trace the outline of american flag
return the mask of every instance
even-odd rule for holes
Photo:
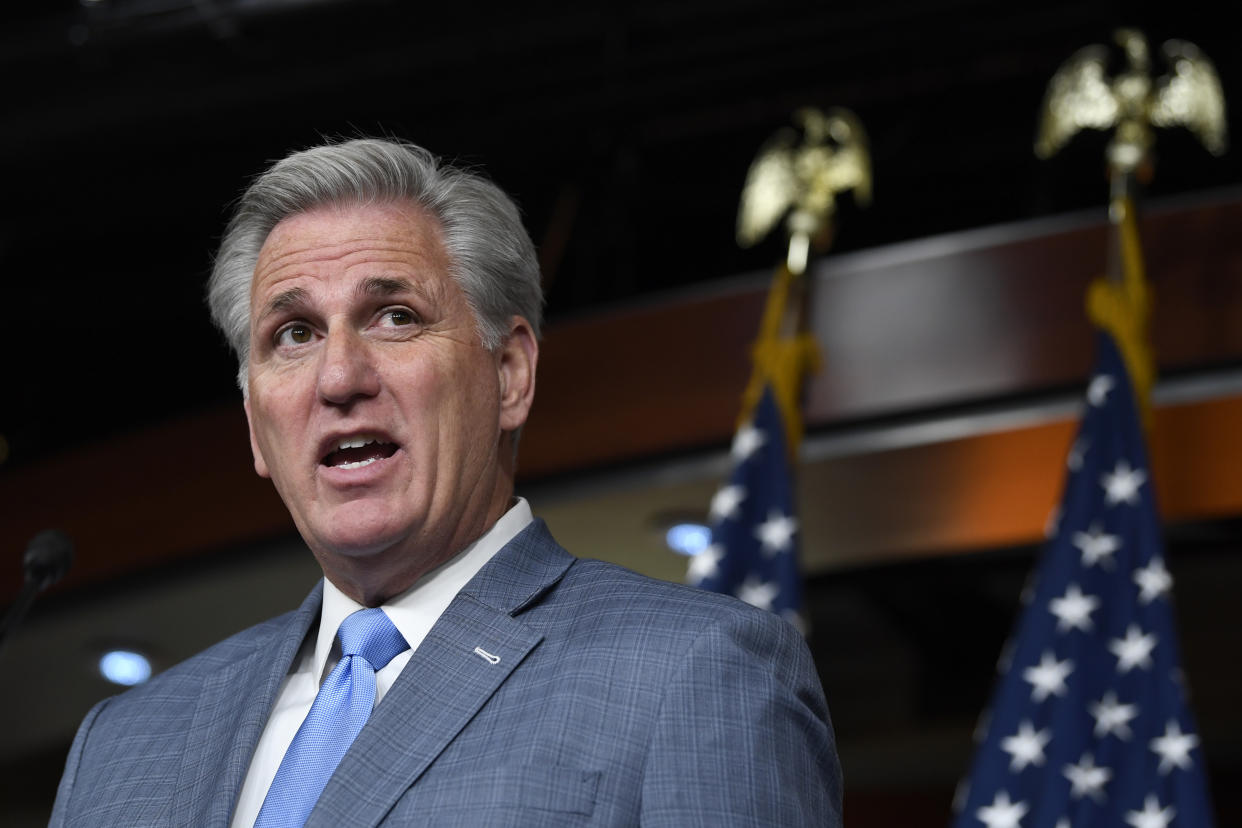
[[[795,625],[800,626],[801,588],[797,551],[798,523],[795,516],[790,466],[780,411],[770,387],[765,388],[752,419],[737,430],[731,448],[732,472],[710,501],[711,544],[691,559],[687,577],[689,583],[714,591],[734,595],[751,604],[781,615]]]
[[[1069,457],[1065,492],[1048,543],[1024,595],[1024,609],[999,666],[1001,674],[990,709],[980,722],[981,742],[957,802],[956,828],[1097,828],[1159,828],[1213,825],[1202,754],[1182,675],[1171,602],[1171,580],[1165,564],[1157,509],[1132,387],[1112,336],[1098,332],[1097,365],[1086,392],[1085,413]]]

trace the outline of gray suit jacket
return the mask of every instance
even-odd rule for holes
[[[653,580],[603,562],[575,559],[556,544],[541,521],[536,521],[502,549],[452,601],[380,704],[329,782],[307,824],[316,826],[691,825],[839,826],[841,778],[828,711],[812,660],[799,634],[783,620],[726,597]],[[319,585],[297,610],[247,630],[168,670],[148,683],[95,706],[86,717],[70,750],[51,822],[55,826],[226,826],[276,693],[321,605]],[[496,664],[474,652],[476,647],[500,658]]]

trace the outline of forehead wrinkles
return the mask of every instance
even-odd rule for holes
[[[289,216],[274,228],[260,251],[251,285],[252,313],[259,309],[252,306],[257,298],[298,291],[296,287],[281,289],[283,283],[304,278],[323,280],[361,265],[366,267],[362,275],[370,277],[393,275],[404,277],[423,292],[441,295],[448,286],[436,283],[453,278],[450,257],[444,245],[439,222],[424,210],[413,205],[395,203],[387,205],[358,205],[322,208]],[[304,291],[299,298],[308,298]]]
[[[425,266],[412,267],[408,256],[363,256],[353,263],[345,261],[342,267],[325,272],[315,267],[305,267],[298,263],[256,274],[252,289],[251,312],[256,324],[274,315],[282,315],[326,300],[329,294],[351,302],[367,300],[384,301],[404,296],[421,298],[420,312],[452,313],[456,307],[470,314],[468,303],[453,278],[443,267],[430,263]],[[399,267],[389,267],[394,261]],[[310,287],[317,282],[321,287]]]
[[[426,260],[437,258],[421,245],[395,240],[389,237],[378,236],[373,238],[352,238],[339,242],[320,242],[302,238],[291,240],[281,240],[269,250],[266,246],[261,252],[256,267],[256,281],[292,268],[302,268],[319,264],[341,263],[346,266],[372,261],[381,262],[403,261],[407,258]]]
[[[370,250],[397,254],[410,253],[423,258],[448,257],[439,221],[422,207],[411,203],[394,202],[385,204],[359,204],[325,205],[288,216],[275,226],[261,248],[259,260],[269,259],[272,267],[286,266],[288,259],[312,262],[347,258],[355,252]]]

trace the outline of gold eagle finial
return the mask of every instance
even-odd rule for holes
[[[790,241],[787,265],[792,273],[799,274],[805,270],[811,240],[827,230],[834,210],[836,193],[853,189],[860,204],[869,204],[871,193],[871,167],[866,135],[859,119],[847,109],[835,108],[825,114],[814,108],[806,107],[795,112],[794,119],[802,131],[787,127],[779,130],[763,146],[749,168],[738,213],[737,240],[742,247],[752,246],[766,236],[786,212]]]
[[[1056,153],[1075,133],[1084,128],[1102,129],[1117,128],[1108,148],[1109,165],[1119,173],[1130,174],[1147,161],[1153,140],[1152,127],[1184,126],[1192,131],[1212,154],[1221,155],[1227,146],[1224,99],[1219,78],[1211,62],[1190,42],[1170,39],[1161,47],[1171,71],[1155,81],[1151,78],[1148,45],[1142,33],[1129,28],[1116,31],[1115,39],[1125,53],[1127,67],[1111,79],[1107,74],[1109,48],[1097,44],[1080,49],[1057,70],[1047,89],[1035,147],[1036,155],[1045,159]]]

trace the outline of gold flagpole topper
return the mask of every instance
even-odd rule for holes
[[[1225,105],[1220,80],[1213,65],[1194,44],[1180,40],[1169,40],[1161,47],[1171,71],[1158,79],[1152,79],[1147,39],[1138,30],[1127,28],[1117,30],[1114,39],[1124,52],[1127,67],[1111,79],[1107,74],[1109,49],[1100,43],[1082,48],[1061,66],[1049,82],[1034,151],[1041,158],[1051,158],[1075,133],[1084,128],[1103,129],[1117,128],[1106,152],[1111,170],[1127,175],[1140,170],[1150,159],[1154,127],[1183,126],[1190,129],[1213,155],[1221,155],[1226,149]]]
[[[1162,47],[1170,72],[1157,79],[1152,78],[1147,39],[1138,30],[1127,28],[1116,30],[1114,39],[1125,55],[1126,67],[1112,79],[1107,75],[1109,48],[1098,44],[1081,49],[1061,66],[1049,82],[1034,150],[1040,158],[1051,158],[1079,129],[1115,129],[1106,151],[1110,183],[1111,252],[1107,275],[1092,282],[1087,293],[1087,312],[1093,323],[1111,335],[1124,361],[1144,423],[1150,423],[1150,392],[1155,380],[1155,364],[1147,329],[1153,299],[1145,277],[1136,217],[1134,180],[1147,181],[1153,174],[1154,127],[1184,126],[1192,131],[1212,154],[1221,155],[1226,147],[1225,102],[1216,69],[1194,44],[1179,40],[1168,40]]]
[[[752,348],[753,371],[743,397],[739,423],[749,420],[766,387],[770,387],[782,415],[787,446],[793,458],[803,434],[799,403],[804,376],[818,368],[821,359],[814,337],[806,330],[805,305],[809,284],[798,277],[805,271],[812,245],[822,250],[830,243],[836,194],[853,188],[858,203],[869,203],[871,191],[871,170],[866,135],[856,115],[839,107],[824,113],[810,106],[797,109],[792,118],[799,128],[785,127],[769,137],[749,167],[738,211],[737,242],[746,248],[762,240],[785,215],[789,241],[786,260],[777,270],[767,296],[758,336]]]
[[[825,113],[811,107],[804,107],[794,112],[794,121],[801,128],[784,127],[768,139],[749,168],[739,208],[736,233],[739,246],[750,247],[762,240],[788,211],[786,225],[789,235],[787,267],[795,277],[805,271],[812,242],[825,243],[830,237],[836,194],[853,189],[858,203],[866,205],[871,198],[871,166],[866,134],[859,119],[850,110],[835,108]]]

